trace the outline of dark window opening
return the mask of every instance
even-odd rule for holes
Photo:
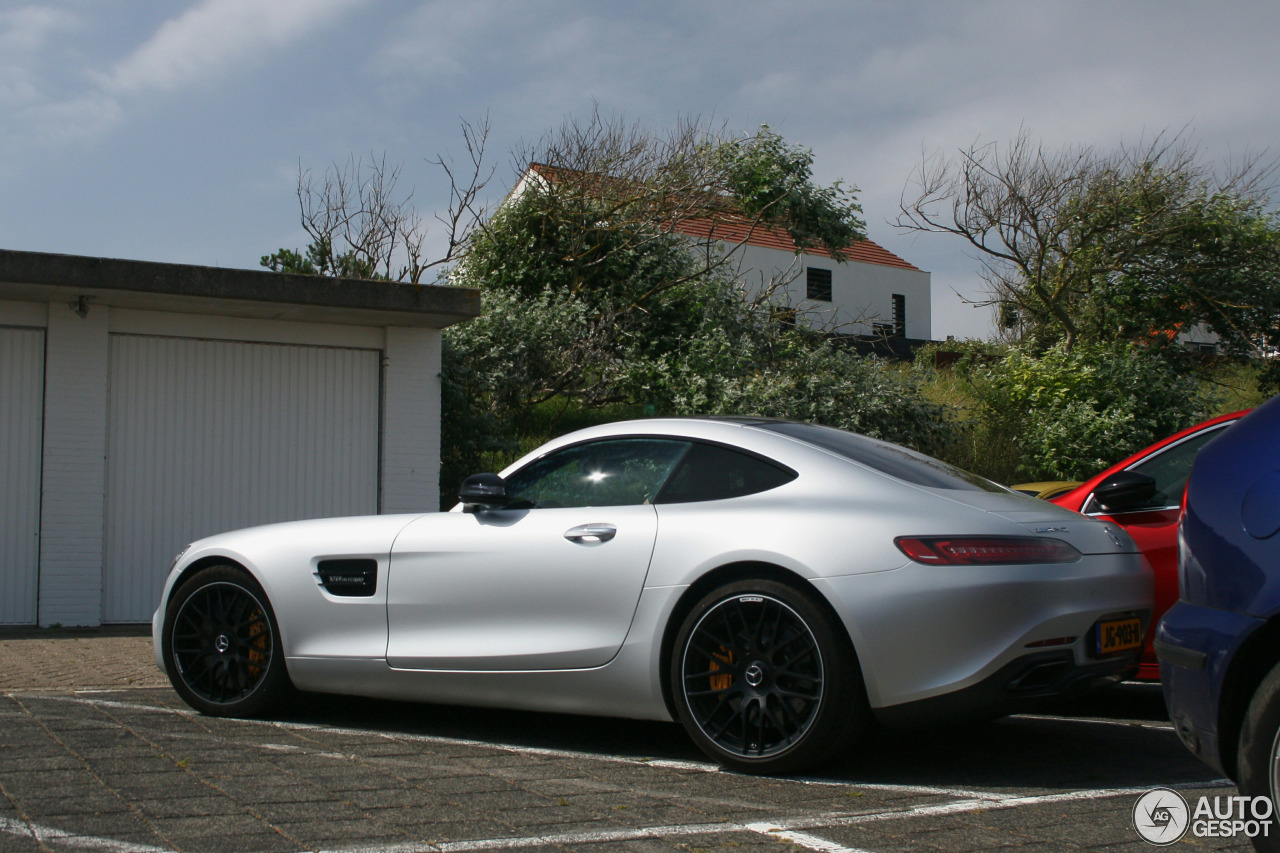
[[[809,267],[806,272],[807,277],[806,286],[806,297],[811,300],[832,302],[832,270]]]
[[[893,334],[898,337],[906,338],[906,321],[905,296],[900,294],[893,294]]]
[[[676,468],[654,503],[665,504],[728,499],[762,492],[785,484],[799,476],[795,471],[770,461],[720,445],[695,443]]]

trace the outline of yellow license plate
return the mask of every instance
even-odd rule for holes
[[[1143,634],[1141,621],[1138,617],[1098,622],[1096,629],[1096,642],[1097,654],[1102,655],[1140,647],[1143,642]]]

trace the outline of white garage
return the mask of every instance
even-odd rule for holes
[[[369,513],[436,510],[438,485],[440,328],[478,314],[478,294],[472,290],[286,276],[267,273],[0,251],[0,485],[5,503],[0,538],[0,624],[86,625],[148,621],[173,554],[190,540],[218,531],[274,521]]]
[[[39,533],[40,457],[43,394],[44,333],[41,329],[0,327],[0,397],[5,411],[0,421],[0,506],[5,507],[0,517],[0,606],[0,624],[32,624],[36,619]]]

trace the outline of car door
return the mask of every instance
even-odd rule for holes
[[[507,508],[433,514],[416,520],[400,534],[392,550],[388,590],[388,663],[395,668],[482,671],[588,668],[607,664],[623,643],[643,587],[657,533],[657,517],[652,501],[689,444],[678,440],[639,437],[601,440],[562,448],[532,462],[506,478],[509,500]]]

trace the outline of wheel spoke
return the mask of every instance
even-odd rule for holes
[[[690,698],[694,698],[706,696],[716,696],[729,693],[734,690],[733,686],[728,688],[712,689],[693,691],[686,691],[685,695]]]

